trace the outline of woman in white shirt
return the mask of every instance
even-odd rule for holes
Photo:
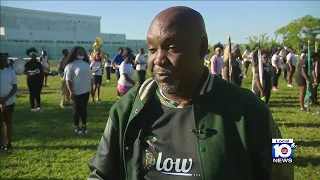
[[[40,63],[42,64],[44,73],[44,85],[42,86],[47,87],[47,82],[48,74],[50,71],[50,65],[48,59],[47,53],[46,51],[42,51],[42,55],[40,57]]]
[[[0,53],[0,149],[9,150],[12,148],[11,142],[12,130],[12,117],[14,110],[15,99],[16,100],[15,94],[17,90],[17,85],[18,81],[16,75],[16,73],[10,68],[8,68],[8,53]],[[2,123],[3,121],[5,125],[6,135],[6,145],[3,144],[2,139]]]
[[[125,60],[122,62],[119,68],[120,74],[120,79],[119,77],[117,88],[120,94],[120,96],[123,96],[127,92],[135,85],[134,78],[134,69],[132,65],[133,65],[134,61],[132,54],[132,50],[129,48],[125,48],[124,57]]]
[[[94,56],[93,60],[90,65],[90,66],[92,72],[93,78],[93,86],[92,97],[92,101],[95,102],[94,97],[95,99],[96,91],[97,93],[97,97],[96,101],[101,101],[100,96],[100,89],[102,81],[102,75],[103,65],[102,60],[101,51],[99,48],[97,52]]]
[[[112,61],[113,60],[109,59],[109,54],[106,54],[105,66],[106,72],[106,78],[108,83],[111,79],[111,73],[112,65]]]
[[[79,134],[88,133],[87,124],[87,108],[91,86],[92,74],[91,69],[89,63],[89,59],[83,47],[76,46],[72,48],[72,49],[68,55],[67,60],[67,64],[64,70],[64,79],[66,82],[70,95],[74,102],[73,117],[75,128],[75,132]],[[82,128],[79,127],[79,121],[81,117],[82,123]]]
[[[287,55],[287,65],[288,77],[287,81],[288,81],[287,87],[293,88],[291,87],[293,87],[292,80],[293,74],[295,73],[296,61],[295,51],[294,50],[290,50],[292,51]]]

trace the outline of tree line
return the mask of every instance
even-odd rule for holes
[[[314,42],[320,42],[320,18],[314,17],[310,15],[307,15],[300,18],[296,19],[292,21],[288,24],[278,29],[274,32],[274,38],[270,37],[267,33],[263,33],[258,36],[251,36],[246,38],[248,43],[244,44],[240,44],[241,50],[243,53],[245,46],[250,46],[251,50],[256,43],[260,42],[262,48],[270,49],[274,49],[279,47],[282,48],[285,46],[291,49],[295,49],[298,52],[300,52],[307,49],[308,40],[310,40],[310,45],[312,50],[314,50]],[[214,53],[213,45],[209,45],[210,55],[213,55]],[[282,41],[277,41],[278,37],[281,37]]]

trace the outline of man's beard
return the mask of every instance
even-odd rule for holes
[[[160,82],[157,78],[154,72],[153,74],[153,78],[157,84],[159,88],[162,92],[164,92],[168,94],[172,94],[176,93],[180,84],[180,81],[178,80],[174,80],[174,82],[172,83],[168,83]]]

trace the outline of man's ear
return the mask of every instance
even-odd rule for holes
[[[200,44],[200,58],[201,58],[203,59],[207,53],[208,51],[208,38],[206,37],[202,37]]]

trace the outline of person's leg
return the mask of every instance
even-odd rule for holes
[[[276,87],[278,90],[278,84],[279,78],[281,74],[282,70],[280,68],[278,72],[276,75]]]
[[[266,100],[265,98],[265,103],[268,104],[270,99],[272,86],[271,84],[266,84],[266,86],[264,90],[265,96]]]
[[[82,132],[82,131],[79,127],[80,111],[81,111],[80,107],[81,109],[81,97],[78,96],[80,95],[76,95],[74,96],[73,111],[73,119],[75,127],[75,132],[79,133],[80,135]]]
[[[301,109],[305,109],[304,104],[304,100],[306,92],[306,85],[301,86],[299,87],[300,91],[299,101],[300,103],[300,107]]]
[[[7,108],[4,114],[4,121],[6,128],[5,127],[6,131],[6,139],[7,143],[6,144],[6,149],[4,150],[8,150],[12,148],[11,144],[12,130],[12,117],[14,109],[14,104],[13,104],[9,106],[7,106]]]
[[[276,68],[272,66],[271,68],[272,78],[272,84],[273,88],[276,88],[277,86],[277,82],[276,81],[277,77]]]
[[[111,67],[106,67],[106,73],[107,81],[110,81],[111,77],[110,79],[111,73]]]
[[[120,79],[120,74],[118,73],[116,73],[117,81]],[[120,97],[120,93],[117,88],[117,96]]]
[[[35,99],[35,84],[30,81],[27,82],[29,93],[29,98],[30,106],[31,110],[35,109],[35,101],[34,103]]]
[[[87,108],[89,97],[89,93],[88,93],[81,95],[81,114],[80,114],[82,122],[82,128],[85,133],[88,133],[87,122]]]
[[[142,81],[141,86],[144,82],[146,77],[146,70],[143,70],[142,73]]]
[[[47,87],[47,82],[48,76],[45,71],[44,76],[44,87]]]
[[[41,95],[42,87],[42,83],[40,84],[38,84],[38,89],[37,87],[35,94],[36,92],[35,96],[37,104],[37,108],[41,108]]]
[[[100,89],[102,81],[102,76],[100,76],[98,80],[98,82],[96,86],[97,86],[97,92],[98,90],[97,94],[97,97],[98,101],[102,101],[100,99]]]

